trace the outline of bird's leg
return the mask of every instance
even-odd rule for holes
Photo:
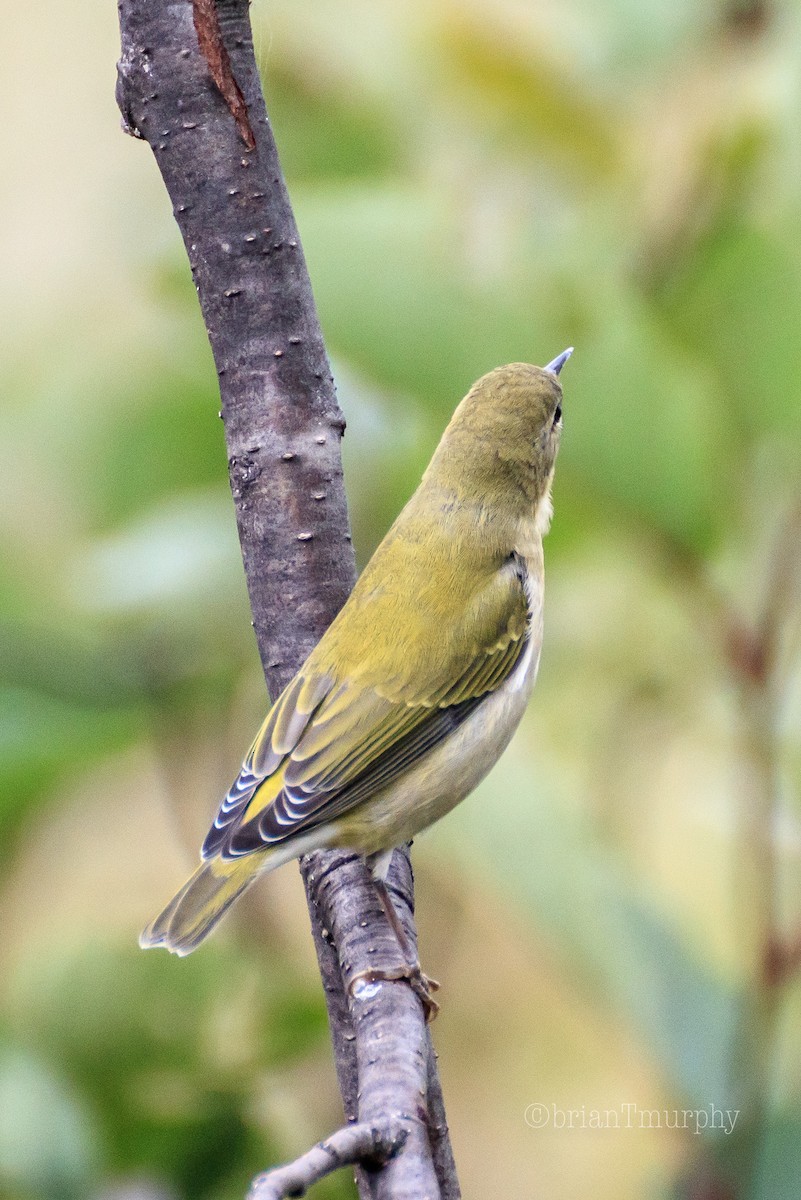
[[[409,941],[394,905],[384,878],[374,878],[374,885],[388,921],[397,941],[408,972],[401,977],[407,978],[413,990],[423,1003],[428,1023],[435,1018],[439,1010],[439,1006],[432,996],[432,992],[437,991],[440,985],[437,981],[425,975],[421,968],[419,957]]]
[[[375,968],[359,973],[351,983],[351,989],[356,981],[374,982],[384,980],[389,981],[406,979],[423,1005],[427,1022],[431,1022],[440,1010],[431,993],[439,989],[439,983],[423,974],[418,956],[408,937],[396,910],[386,883],[386,876],[391,858],[392,850],[380,855],[372,856],[368,861],[374,886],[390,927],[397,941],[404,963],[404,967],[393,969]]]

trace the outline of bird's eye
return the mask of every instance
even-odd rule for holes
[[[562,408],[560,402],[556,408],[553,417],[553,421],[552,423],[555,428],[561,421],[562,417]]]

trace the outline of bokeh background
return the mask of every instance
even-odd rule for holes
[[[401,6],[361,0],[256,0],[252,10],[264,83],[349,426],[343,450],[356,544],[363,563],[418,479],[455,403],[476,376],[506,360],[546,361],[572,343],[548,566],[546,642],[535,700],[514,744],[478,794],[415,846],[423,962],[445,985],[435,1035],[466,1196],[790,1200],[801,1187],[801,885],[801,621],[801,17],[796,3],[765,0],[408,0]],[[202,952],[185,961],[137,950],[136,933],[180,881],[265,707],[227,484],[215,375],[179,236],[149,150],[122,136],[113,98],[117,35],[114,4],[31,6],[0,0],[3,43],[0,208],[2,415],[0,466],[0,1194],[9,1200],[234,1200],[261,1167],[299,1152],[339,1123],[340,1111],[301,887],[292,866],[269,878]],[[737,1112],[734,1131],[684,1129],[681,1112]],[[353,1195],[345,1175],[319,1186],[319,1198]]]

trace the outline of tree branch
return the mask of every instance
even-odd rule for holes
[[[167,188],[186,247],[219,377],[231,484],[257,642],[270,695],[276,696],[292,677],[344,602],[355,576],[339,446],[344,429],[298,235],[263,100],[253,49],[247,0],[217,0],[214,14],[205,0],[119,0],[122,46],[117,93],[125,130],[149,142]],[[383,1165],[365,1161],[357,1174],[361,1197],[459,1197],[433,1050],[419,1001],[405,983],[380,983],[350,997],[346,986],[360,972],[397,963],[397,951],[368,882],[363,864],[352,856],[320,852],[302,865],[346,1117],[390,1137],[399,1119],[407,1132],[401,1149]],[[414,939],[412,877],[407,854],[396,854],[390,879],[410,935]],[[201,15],[202,51],[194,21]]]
[[[386,1163],[402,1147],[406,1138],[406,1130],[401,1122],[390,1120],[380,1127],[363,1124],[352,1125],[338,1131],[318,1144],[293,1162],[266,1172],[254,1179],[248,1200],[282,1200],[286,1197],[304,1196],[310,1186],[338,1168],[363,1162]]]

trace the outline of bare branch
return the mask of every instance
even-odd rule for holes
[[[357,1173],[362,1193],[382,1200],[400,1196],[458,1198],[459,1192],[454,1169],[438,1178],[432,1150],[435,1141],[431,1130],[446,1127],[440,1092],[437,1110],[430,1107],[433,1088],[429,1082],[429,1069],[437,1077],[421,1003],[405,981],[382,981],[350,991],[356,976],[369,967],[402,968],[397,942],[382,915],[381,907],[362,858],[354,854],[316,854],[308,855],[301,866],[310,900],[338,951],[344,983],[350,996],[359,1084],[358,1120],[376,1124],[386,1119],[386,1113],[402,1111],[413,1121],[401,1155],[391,1162],[376,1176],[368,1172]],[[388,880],[409,940],[417,945],[411,901],[413,886],[408,850],[394,853]],[[400,1094],[407,1098],[402,1108],[397,1104]],[[440,1148],[440,1163],[446,1164]]]
[[[363,1123],[341,1129],[319,1143],[293,1162],[271,1170],[255,1178],[247,1200],[283,1200],[287,1197],[299,1197],[305,1195],[311,1185],[335,1170],[352,1164],[372,1162],[375,1166],[384,1164],[398,1152],[406,1140],[407,1130],[401,1118],[391,1118],[379,1128]]]
[[[219,376],[232,492],[258,646],[270,694],[276,696],[292,677],[344,602],[355,576],[340,458],[344,421],[338,406],[301,247],[265,108],[253,51],[247,0],[216,0],[219,40],[217,69],[206,45],[202,54],[195,22],[197,0],[119,0],[122,46],[117,92],[125,128],[149,142],[170,195],[187,251]],[[438,1197],[453,1200],[459,1195],[434,1057],[420,1002],[405,983],[381,983],[359,999],[348,999],[345,983],[364,970],[396,964],[398,955],[361,863],[350,855],[319,853],[302,866],[328,1008],[339,1081],[347,1116],[390,1138],[392,1114],[403,1113],[408,1127],[403,1147],[386,1165],[357,1171],[361,1197]],[[396,854],[391,881],[413,941],[412,878],[407,855]],[[230,80],[240,89],[255,147],[247,150],[230,95]],[[225,87],[209,71],[220,69]]]
[[[264,107],[253,51],[246,0],[224,0],[219,5],[220,27],[256,133],[257,149],[249,153],[199,51],[191,0],[122,0],[123,50],[119,71],[126,120],[150,143],[173,203],[174,213],[185,243],[219,376],[231,482],[257,640],[271,695],[283,689],[344,602],[355,576],[339,450],[344,421],[339,409],[297,230]]]

